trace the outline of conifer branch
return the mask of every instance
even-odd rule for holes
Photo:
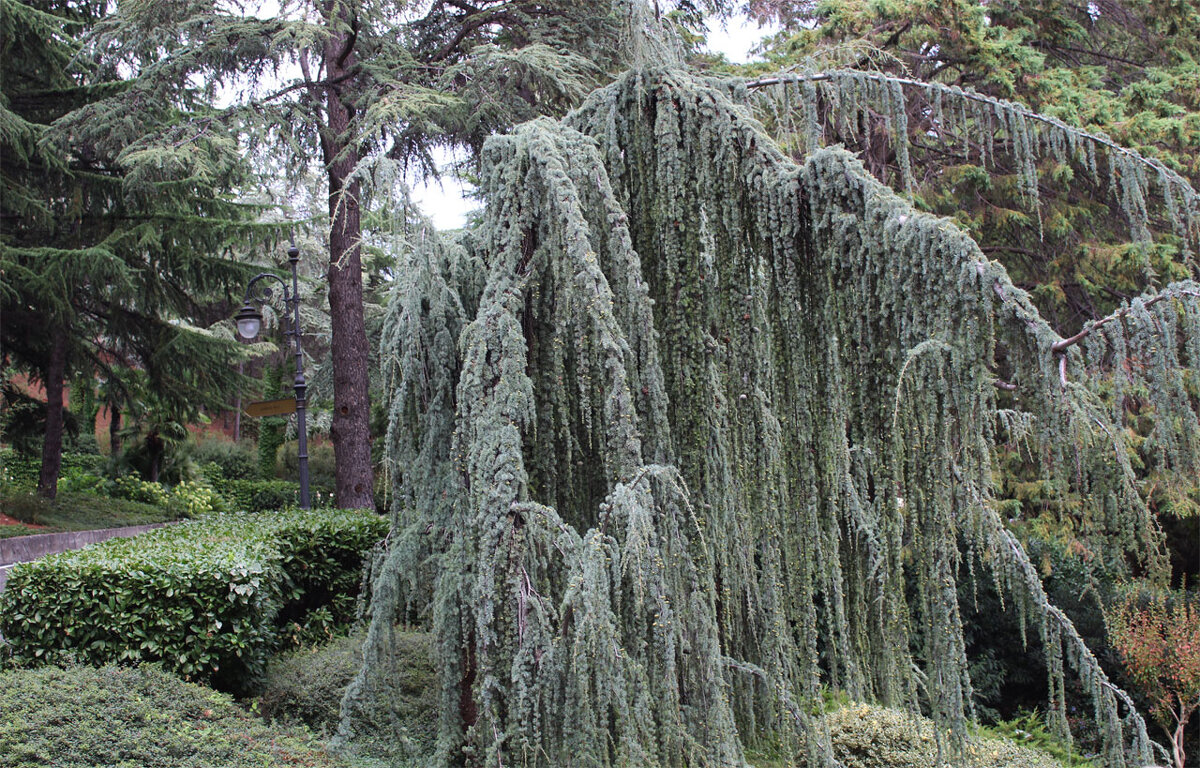
[[[744,82],[745,87],[752,90],[791,83],[836,81],[841,78],[865,79],[887,84],[895,84],[973,101],[1003,110],[1077,136],[1104,147],[1115,154],[1126,157],[1165,175],[1182,190],[1189,191],[1192,198],[1197,194],[1187,180],[1155,159],[1148,158],[1101,135],[1068,125],[1059,119],[1036,112],[1021,104],[981,94],[970,89],[946,85],[942,83],[867,71],[850,71],[834,70],[812,74],[778,75]]]
[[[1105,317],[1087,325],[1076,334],[1053,344],[1051,350],[1055,355],[1064,356],[1067,349],[1083,340],[1093,331],[1109,323],[1124,318],[1131,310],[1130,306],[1126,306]],[[1184,288],[1173,289],[1169,287],[1143,302],[1143,307],[1150,307],[1166,299],[1178,298],[1184,296],[1188,296],[1200,298],[1200,291]]]

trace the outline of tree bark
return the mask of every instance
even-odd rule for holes
[[[46,396],[46,416],[42,458],[38,486],[38,493],[42,498],[51,499],[56,498],[58,480],[61,467],[64,420],[64,380],[66,365],[66,334],[61,329],[54,332],[51,350],[44,373],[44,385]]]
[[[329,180],[330,260],[328,273],[334,393],[334,409],[331,432],[335,456],[335,502],[341,508],[373,508],[373,473],[369,424],[370,411],[368,367],[369,355],[364,322],[361,264],[361,215],[359,205],[359,183],[348,180],[361,155],[353,131],[352,75],[356,65],[353,10],[344,2],[329,0],[326,5],[327,21],[331,31],[323,50],[327,79],[331,84],[326,87],[326,124],[321,132],[322,149]]]
[[[109,430],[110,450],[110,456],[115,458],[121,453],[121,438],[120,434],[121,424],[121,412],[119,407],[115,401],[110,401],[108,406],[110,414]]]

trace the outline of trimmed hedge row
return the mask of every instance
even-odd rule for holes
[[[15,566],[0,597],[0,631],[7,643],[7,652],[17,664],[30,665],[72,657],[94,664],[118,661],[158,661],[189,679],[207,681],[225,690],[245,691],[259,678],[284,626],[295,625],[316,609],[328,621],[350,621],[364,553],[387,532],[387,521],[369,512],[320,510],[262,514],[219,514]]]

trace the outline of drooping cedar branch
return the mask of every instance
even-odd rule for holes
[[[922,139],[931,134],[944,142],[947,135],[958,134],[964,143],[963,155],[973,140],[985,165],[993,165],[996,154],[996,133],[1007,133],[1025,199],[1036,209],[1039,197],[1036,163],[1041,156],[1073,161],[1087,170],[1096,182],[1106,173],[1110,194],[1128,219],[1135,239],[1150,240],[1149,209],[1151,178],[1157,184],[1165,215],[1183,244],[1185,258],[1195,270],[1194,254],[1200,242],[1200,196],[1187,180],[1161,162],[1120,145],[1105,136],[1071,126],[1056,118],[1038,113],[1022,105],[942,83],[861,70],[832,70],[772,76],[740,83],[752,96],[751,101],[774,117],[779,135],[796,134],[808,151],[822,143],[822,125],[816,112],[818,91],[833,105],[833,118],[841,133],[855,134],[857,116],[869,109],[883,117],[892,138],[906,189],[911,189],[913,176],[908,148],[916,139],[910,135],[905,92],[918,92],[926,98],[922,120],[930,127],[917,132]]]
[[[1086,326],[1073,336],[1061,340],[1052,344],[1051,351],[1056,355],[1063,355],[1068,348],[1080,342],[1092,332],[1108,323],[1125,317],[1130,311],[1130,307],[1124,307],[1109,315]],[[1143,306],[1149,307],[1163,300],[1185,296],[1200,297],[1200,292],[1181,287],[1170,287],[1155,295],[1143,301]]]

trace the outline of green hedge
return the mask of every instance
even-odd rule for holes
[[[151,664],[134,668],[109,666],[98,669],[79,667],[2,671],[0,679],[0,765],[23,768],[52,766],[56,768],[91,768],[98,765],[119,768],[280,768],[291,765],[324,768],[347,765],[341,759],[329,756],[306,729],[272,727],[245,712],[226,695],[181,680]]]
[[[387,521],[367,512],[326,510],[253,515],[227,514],[208,516],[130,538],[114,540],[14,567],[0,599],[0,632],[8,642],[7,650],[16,664],[31,665],[72,655],[90,663],[157,661],[191,679],[209,681],[225,690],[245,691],[259,678],[284,629],[291,631],[316,610],[328,621],[349,621],[364,553],[387,532]]]

